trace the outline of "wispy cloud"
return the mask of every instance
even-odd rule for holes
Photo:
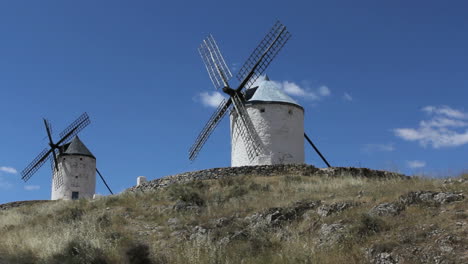
[[[294,82],[286,81],[274,81],[284,92],[292,96],[301,97],[305,99],[314,100],[320,100],[331,95],[331,91],[329,87],[323,85],[317,88],[312,88],[307,85],[305,87]]]
[[[284,80],[286,81],[275,81],[271,80],[282,90],[286,93],[292,96],[299,97],[310,100],[319,100],[323,98],[331,95],[331,91],[328,86],[323,85],[317,88],[313,88],[309,85],[307,81],[303,81],[304,85],[301,85],[295,82]],[[261,75],[252,85],[252,87],[258,86],[265,80],[265,75]]]
[[[393,144],[390,143],[388,144],[365,144],[362,149],[365,152],[371,153],[374,152],[390,152],[395,150],[395,146],[394,148]]]
[[[203,92],[199,94],[199,97],[200,101],[204,106],[214,108],[218,107],[218,106],[222,101],[222,100],[226,98],[220,93],[216,91],[214,92]]]
[[[353,97],[349,94],[345,92],[343,95],[343,99],[346,101],[353,101]]]
[[[407,141],[417,141],[422,147],[431,146],[436,149],[443,147],[454,147],[468,144],[468,113],[445,106],[436,107],[434,106],[427,106],[421,109],[424,112],[429,115],[430,119],[420,121],[418,128],[398,128],[393,130],[395,135]]]
[[[0,172],[10,173],[12,174],[16,174],[17,172],[17,170],[15,168],[6,166],[0,166]]]
[[[331,95],[331,91],[329,87],[324,85],[320,86],[316,88],[312,88],[306,83],[305,87],[295,82],[289,81],[273,81],[279,88],[289,95],[315,101],[320,100]],[[205,106],[215,108],[220,104],[222,100],[226,98],[222,93],[215,91],[213,92],[203,92],[197,95],[193,100],[200,102]],[[265,75],[258,77],[251,87],[259,86],[265,79]]]
[[[424,161],[417,160],[413,160],[411,161],[407,161],[407,165],[408,167],[413,169],[418,168],[422,168],[426,166],[426,162]]]
[[[24,188],[25,190],[30,191],[39,190],[40,188],[40,186],[38,185],[25,185]]]
[[[330,89],[326,86],[320,86],[318,89],[318,94],[323,97],[328,96],[332,93],[331,92]]]

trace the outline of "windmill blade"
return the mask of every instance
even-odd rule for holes
[[[260,155],[262,151],[262,143],[255,130],[255,128],[246,110],[243,102],[238,93],[235,93],[232,98],[237,115],[238,123],[237,121],[234,123],[240,136],[241,136],[244,142],[244,145],[250,161],[253,161],[255,157]]]
[[[22,178],[25,182],[29,180],[33,174],[37,172],[43,165],[47,160],[49,156],[49,154],[54,150],[52,149],[47,149],[47,148],[42,151],[41,152],[28,166],[21,172]]]
[[[48,131],[48,137],[50,134],[50,136],[53,134],[53,130],[52,125],[49,120],[44,118],[44,120],[43,118],[46,127],[47,133]]]
[[[207,38],[203,40],[203,41],[198,49],[204,63],[207,71],[212,82],[216,89],[222,88],[228,86],[228,79],[232,78],[232,74],[227,65],[214,39],[211,34]]]
[[[61,140],[57,141],[57,145],[68,142],[70,140],[76,135],[84,128],[91,123],[89,117],[86,112],[79,117],[63,131],[60,134]]]
[[[52,150],[54,165],[55,163],[55,167],[58,171],[57,162],[57,157],[56,153],[55,146],[52,139],[52,127],[50,123],[47,119],[42,119],[44,120],[44,124],[46,128],[47,135],[49,140],[49,144],[54,150],[53,152]]]
[[[260,76],[264,73],[266,69],[271,62],[288,40],[291,35],[280,21],[277,21],[268,34],[264,38],[256,48],[241,68],[236,76],[241,83],[236,91],[239,91],[243,88],[250,88]]]
[[[50,159],[51,163],[51,167],[54,185],[55,190],[56,190],[63,185],[63,171],[60,169],[59,169],[57,161],[53,159]],[[55,150],[54,153],[54,154],[58,154],[56,152],[59,150]]]
[[[231,105],[232,101],[231,99],[224,99],[219,105],[216,111],[212,115],[207,123],[196,139],[195,142],[189,150],[189,158],[192,162],[195,159],[206,141],[209,137],[213,131],[222,119]]]

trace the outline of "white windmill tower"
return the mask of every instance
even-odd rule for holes
[[[231,111],[231,166],[288,164],[293,163],[304,163],[304,109],[294,100],[283,92],[276,82],[270,81],[266,75],[258,86],[246,90],[245,97],[245,108],[260,142],[262,151],[256,156],[252,158],[248,155],[246,144],[251,144],[237,133],[242,130],[236,126],[243,125],[238,121],[239,116],[235,111]]]
[[[92,198],[95,193],[96,181],[96,171],[112,195],[113,193],[99,171],[96,167],[96,158],[82,142],[77,135],[80,131],[90,123],[89,117],[85,112],[60,134],[61,139],[55,144],[52,139],[52,125],[44,118],[44,123],[49,141],[49,148],[44,149],[21,173],[22,179],[26,182],[33,176],[46,161],[50,159],[52,171],[52,187],[51,200],[61,199],[68,200],[73,200],[81,198]]]
[[[236,89],[231,88],[228,82],[232,75],[223,58],[214,38],[210,35],[204,40],[199,48],[200,54],[204,62],[209,75],[216,89],[222,88],[223,92],[229,95],[229,99],[222,101],[199,135],[189,151],[189,159],[193,161],[197,156],[206,141],[226,113],[230,110],[231,128],[231,166],[262,165],[297,163],[304,163],[304,143],[303,138],[305,137],[326,164],[330,167],[328,163],[304,132],[304,109],[296,102],[279,89],[275,84],[267,79],[260,83],[258,87],[253,86],[290,37],[290,35],[285,26],[278,21],[260,43],[241,68],[236,76],[240,83]]]
[[[58,170],[54,170],[54,180],[52,184],[51,200],[61,199],[66,200],[75,200],[81,198],[93,198],[96,187],[96,158],[89,150],[79,138],[78,136],[75,136],[71,142],[62,146],[62,152],[58,156]]]

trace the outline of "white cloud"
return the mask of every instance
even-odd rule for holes
[[[284,81],[283,82],[279,84],[285,92],[291,95],[296,96],[316,96],[314,93],[310,92],[308,92],[295,83],[294,82]]]
[[[409,167],[414,169],[417,168],[422,168],[426,166],[426,162],[424,161],[416,160],[412,160],[414,161],[407,161],[408,168]]]
[[[220,104],[225,97],[220,93],[215,91],[216,92],[203,92],[199,94],[200,100],[201,98],[201,103],[205,106],[215,108]]]
[[[419,122],[419,126],[416,128],[398,128],[393,130],[396,136],[408,141],[417,141],[420,145],[424,147],[429,145],[435,148],[460,146],[468,143],[468,122],[464,120],[468,118],[468,113],[453,109],[447,106],[436,107],[432,106],[428,106],[421,109],[430,116],[430,120],[423,120]]]
[[[275,81],[276,84],[286,93],[290,95],[298,97],[302,97],[306,99],[315,100],[319,100],[330,95],[331,93],[330,89],[326,86],[320,86],[319,88],[315,89],[301,87],[301,86],[294,82],[287,81],[279,82]]]
[[[325,96],[329,96],[331,93],[330,89],[326,86],[323,86],[319,87],[318,91],[319,95],[325,97]]]
[[[427,106],[421,109],[423,111],[429,114],[433,114],[444,115],[451,118],[462,119],[468,119],[468,113],[464,113],[458,110],[451,108],[447,106],[442,106],[438,107],[432,106]]]
[[[353,99],[351,95],[347,93],[344,93],[343,98],[345,101],[352,101]]]
[[[38,185],[25,185],[24,188],[25,190],[30,191],[39,190],[40,188],[40,186]]]
[[[18,173],[17,172],[17,170],[15,168],[11,167],[4,166],[0,166],[0,172],[4,172],[14,174]]]
[[[366,144],[365,146],[364,144],[363,151],[366,152],[390,152],[395,150],[395,146],[394,148],[393,144]]]

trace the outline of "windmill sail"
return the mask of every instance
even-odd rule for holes
[[[52,149],[49,149],[45,148],[47,149],[42,150],[32,162],[21,172],[22,178],[25,182],[29,180],[32,176],[34,174],[40,169],[47,160],[49,155],[52,151]]]
[[[239,91],[243,88],[250,88],[255,82],[264,72],[274,58],[289,39],[291,35],[286,28],[281,22],[277,21],[270,31],[264,38],[252,53],[243,65],[236,76],[241,83],[238,89]]]
[[[239,122],[236,122],[235,127],[244,140],[249,159],[253,159],[256,156],[260,155],[262,151],[262,144],[249,117],[244,105],[244,101],[240,97],[240,93],[243,88],[249,88],[266,69],[271,62],[290,37],[290,33],[285,29],[287,28],[278,21],[260,43],[244,64],[237,75],[240,84],[236,90],[230,88],[228,82],[232,75],[214,39],[210,34],[199,47],[199,51],[213,85],[218,89],[223,87],[223,91],[229,95],[229,99],[223,101],[212,115],[202,130],[189,150],[189,158],[192,162],[196,157],[209,137],[228,110],[233,101]]]
[[[222,88],[228,86],[228,79],[232,78],[232,74],[227,65],[214,39],[211,34],[202,42],[202,43],[198,49],[204,63],[207,71],[212,82],[216,89]]]
[[[52,163],[56,171],[59,170],[57,162],[57,156],[60,146],[68,142],[84,128],[90,123],[90,119],[86,112],[85,112],[62,132],[60,133],[61,139],[55,144],[52,139],[52,135],[51,131],[52,127],[49,121],[45,119],[43,120],[49,140],[50,149],[44,149],[25,169],[21,172],[22,178],[25,182],[29,180],[43,165],[50,157],[51,152],[53,155],[53,159]]]
[[[192,162],[197,156],[204,144],[228,110],[232,102],[230,98],[221,102],[216,110],[212,115],[200,133],[192,146],[189,150],[189,158]]]
[[[234,103],[234,107],[236,111],[237,115],[237,119],[234,124],[235,128],[240,136],[242,137],[246,150],[248,156],[251,162],[255,157],[260,155],[262,151],[262,144],[260,140],[253,124],[245,108],[244,104],[242,100],[237,93],[232,97]]]
[[[64,130],[59,134],[61,138],[62,139],[58,141],[57,145],[64,143],[66,143],[69,141],[88,125],[90,124],[90,120],[89,117],[86,112],[85,112],[72,123]]]

